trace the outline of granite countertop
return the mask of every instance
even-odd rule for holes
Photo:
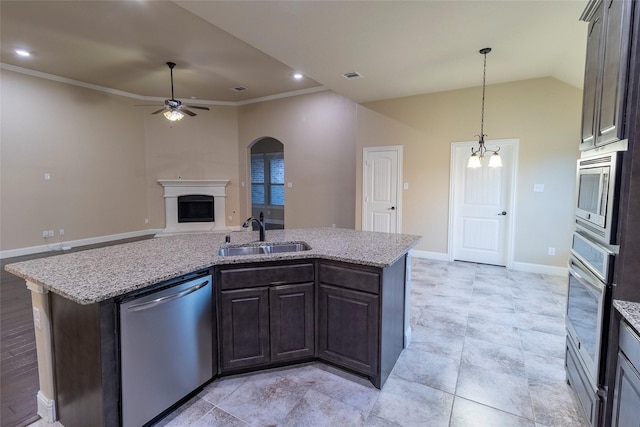
[[[94,304],[169,279],[211,266],[252,262],[304,259],[327,259],[377,267],[388,267],[417,244],[421,236],[357,231],[348,229],[316,228],[317,229],[271,230],[266,231],[266,242],[305,242],[312,248],[308,251],[270,254],[219,257],[218,251],[221,247],[250,244],[260,245],[257,232],[204,233],[169,236],[48,257],[5,265],[5,270],[80,304]],[[225,244],[225,235],[231,235],[231,244]]]
[[[637,303],[619,300],[614,300],[614,306],[622,315],[625,319],[635,330],[640,332],[640,303]]]

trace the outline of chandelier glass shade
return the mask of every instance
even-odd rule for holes
[[[168,110],[163,113],[163,114],[168,120],[172,121],[176,121],[181,120],[184,116],[183,114],[176,110],[172,109],[173,110]]]
[[[501,147],[498,147],[494,150],[487,150],[484,139],[487,135],[484,132],[484,115],[485,103],[486,81],[486,55],[491,52],[491,48],[484,48],[479,51],[484,57],[482,93],[481,127],[478,141],[478,147],[475,149],[471,147],[471,155],[468,161],[467,167],[472,168],[478,168],[482,166],[482,162],[487,151],[494,152],[490,157],[488,167],[502,167],[502,163],[500,155],[498,153]]]

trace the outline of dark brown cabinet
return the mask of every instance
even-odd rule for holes
[[[314,269],[312,263],[297,264],[276,265],[261,267],[237,267],[218,270],[217,275],[220,286],[219,299],[220,308],[221,366],[223,372],[280,362],[315,357],[314,336]]]
[[[388,377],[404,347],[404,332],[406,256],[403,256],[393,264],[384,268],[375,268],[335,262],[320,261],[318,265],[318,322],[317,327],[319,359],[366,375],[376,387],[381,388]]]
[[[627,427],[631,426],[640,427],[640,419],[639,415],[640,401],[640,374],[637,369],[640,369],[640,338],[632,331],[630,327],[623,323],[620,329],[620,339],[616,379],[614,393],[613,416],[612,427]]]
[[[354,370],[363,374],[371,376],[375,375],[378,369],[379,305],[379,273],[356,270],[350,267],[321,263],[319,269],[318,311],[319,315],[318,336],[319,358]]]
[[[277,362],[315,356],[314,311],[314,283],[304,283],[304,284],[275,286],[269,289],[270,321],[271,362]]]
[[[270,359],[269,346],[269,313],[268,288],[258,287],[259,288],[226,291],[220,292],[221,334],[221,361],[223,370],[246,367],[268,363]]]
[[[590,2],[581,19],[589,22],[584,82],[581,150],[586,150],[620,140],[625,138],[625,107],[627,99],[628,62],[630,47],[630,29],[632,0],[605,0]]]

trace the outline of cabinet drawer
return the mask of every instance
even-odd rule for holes
[[[361,270],[356,270],[351,267],[347,268],[335,265],[325,264],[320,264],[319,269],[319,279],[321,283],[377,294],[380,294],[380,277],[378,273]]]
[[[636,369],[640,371],[640,339],[636,333],[632,330],[630,326],[623,322],[622,321],[620,331],[619,346],[622,351],[630,362],[633,364]]]
[[[314,272],[312,262],[307,264],[275,266],[265,267],[254,267],[230,269],[220,271],[220,289],[224,290],[245,288],[259,286],[267,286],[275,284],[314,282]]]

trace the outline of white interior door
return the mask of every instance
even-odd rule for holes
[[[398,185],[400,181],[401,169],[402,147],[369,147],[364,149],[363,156],[363,211],[362,230],[395,233],[400,232],[400,209]]]
[[[452,176],[450,192],[452,203],[452,214],[450,220],[451,259],[505,266],[508,264],[508,254],[512,240],[510,234],[512,218],[514,213],[512,201],[513,179],[515,172],[514,152],[517,147],[517,140],[486,141],[486,146],[490,148],[499,147],[503,165],[500,169],[487,167],[490,154],[486,156],[481,168],[468,168],[467,163],[470,153],[470,147],[477,147],[477,143],[453,143],[452,148]]]

